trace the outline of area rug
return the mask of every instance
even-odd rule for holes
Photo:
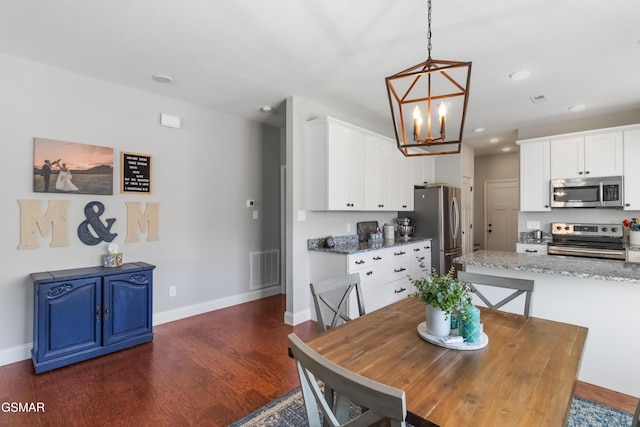
[[[230,427],[305,427],[307,423],[302,395],[299,388],[297,388],[283,396],[230,425]],[[570,409],[570,414],[567,427],[629,427],[633,416],[634,415],[584,399],[575,396]]]

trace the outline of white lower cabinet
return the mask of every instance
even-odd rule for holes
[[[367,251],[349,255],[320,251],[310,251],[310,278],[313,282],[356,272],[360,273],[361,287],[364,300],[365,310],[368,313],[397,301],[410,295],[415,290],[409,279],[422,277],[422,271],[415,272],[421,257],[430,271],[430,255],[431,241],[427,240],[393,247]],[[350,317],[357,318],[357,307],[355,299],[351,298],[349,303],[350,309]]]
[[[541,243],[526,243],[516,242],[516,252],[531,255],[548,255],[548,245]]]

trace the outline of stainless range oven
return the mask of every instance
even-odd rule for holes
[[[623,233],[622,226],[618,224],[596,224],[574,223],[552,223],[552,232],[553,240],[548,246],[548,253],[551,255],[561,255],[596,258],[622,260],[625,260],[626,253],[623,242]]]

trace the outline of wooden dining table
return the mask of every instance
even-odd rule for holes
[[[474,350],[458,350],[446,348],[428,342],[418,334],[417,327],[425,318],[425,306],[415,298],[407,298],[360,317],[308,340],[307,344],[320,354],[341,366],[366,377],[406,391],[407,421],[416,426],[436,425],[441,427],[478,426],[564,426],[567,420],[588,329],[584,327],[484,308],[480,308],[483,327],[489,341],[485,348]]]

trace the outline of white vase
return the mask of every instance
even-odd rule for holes
[[[445,337],[450,335],[451,329],[451,321],[449,316],[439,308],[426,304],[426,325],[428,334],[438,337]]]

